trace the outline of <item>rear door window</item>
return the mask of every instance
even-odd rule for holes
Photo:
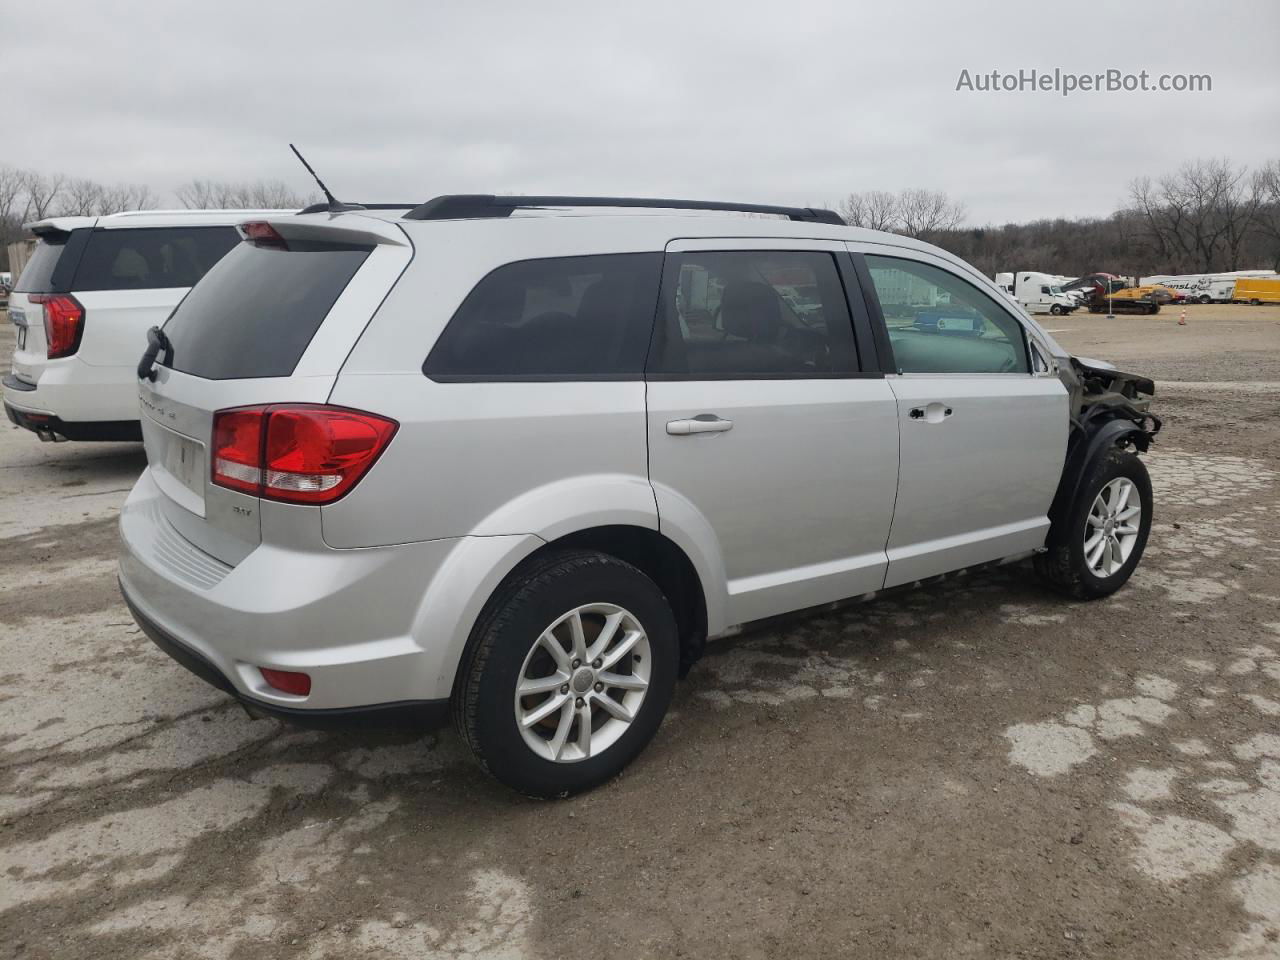
[[[163,328],[173,348],[171,368],[205,379],[289,377],[333,305],[372,251],[372,247],[313,243],[290,240],[288,250],[242,242],[219,261],[185,298]]]
[[[663,255],[657,252],[536,259],[507,264],[491,272],[472,290],[447,325],[423,366],[424,373],[435,380],[574,379],[640,379],[653,324]]]
[[[724,379],[828,377],[846,375],[857,370],[852,324],[844,289],[832,254],[824,252],[751,250],[673,254],[669,259],[663,294],[664,322],[649,373],[689,379]]]
[[[73,288],[78,291],[102,291],[191,287],[241,239],[233,226],[191,227],[94,230],[90,236],[75,274]]]

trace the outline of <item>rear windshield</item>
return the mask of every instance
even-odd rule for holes
[[[214,266],[190,292],[163,328],[173,347],[172,369],[207,379],[233,379],[290,376],[329,310],[368,256],[373,247],[307,243],[291,240],[288,250],[242,242]]]
[[[192,227],[95,230],[89,237],[76,271],[72,287],[76,291],[102,291],[177,288],[191,287],[241,239],[233,226],[212,227]]]
[[[23,293],[48,293],[57,292],[53,285],[53,273],[71,235],[67,232],[49,235],[40,239],[18,278],[14,290]]]

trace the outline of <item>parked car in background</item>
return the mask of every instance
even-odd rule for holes
[[[135,371],[150,327],[163,322],[193,284],[240,240],[234,225],[249,216],[280,214],[290,211],[131,211],[102,217],[59,217],[26,225],[39,239],[10,296],[9,321],[16,326],[17,340],[10,373],[3,378],[4,408],[10,420],[46,439],[95,440],[141,440]]]
[[[243,241],[196,286],[151,341],[137,372],[148,465],[121,511],[120,589],[142,629],[176,660],[257,712],[314,722],[377,714],[452,719],[478,759],[496,778],[529,795],[557,796],[588,788],[618,773],[658,731],[677,680],[713,637],[752,621],[926,580],[965,568],[1031,556],[1047,582],[1078,600],[1108,596],[1126,582],[1142,555],[1152,519],[1152,487],[1140,457],[1160,425],[1148,411],[1152,381],[1067,355],[1041,327],[974,269],[941,249],[900,236],[846,227],[831,211],[721,204],[724,209],[786,217],[556,215],[557,207],[681,207],[681,202],[588,198],[462,196],[394,210],[347,209],[246,222]]]

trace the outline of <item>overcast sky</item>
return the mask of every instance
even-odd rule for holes
[[[1251,165],[1280,155],[1280,4],[1273,0],[1043,4],[798,2],[668,3],[429,3],[418,0],[91,3],[14,1],[0,7],[0,86],[5,92],[0,161],[102,180],[147,183],[167,198],[185,180],[280,178],[306,193],[312,186],[285,146],[295,140],[341,199],[418,201],[447,192],[541,192],[667,196],[833,205],[849,191],[922,187],[943,190],[968,204],[970,223],[1109,213],[1120,202],[1133,175],[1163,173],[1196,156],[1223,156]],[[1107,70],[1211,74],[1210,93],[957,93],[959,74],[1056,68],[1083,74]]]

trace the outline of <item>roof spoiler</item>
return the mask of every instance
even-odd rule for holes
[[[844,220],[835,212],[828,209],[710,201],[616,197],[457,195],[442,195],[414,207],[403,218],[413,220],[435,220],[509,217],[517,208],[562,207],[593,207],[720,211],[780,215],[795,221],[821,223],[844,226]]]
[[[65,236],[69,235],[70,231],[53,223],[41,221],[37,221],[28,224],[24,224],[24,229],[38,237],[57,236]]]

